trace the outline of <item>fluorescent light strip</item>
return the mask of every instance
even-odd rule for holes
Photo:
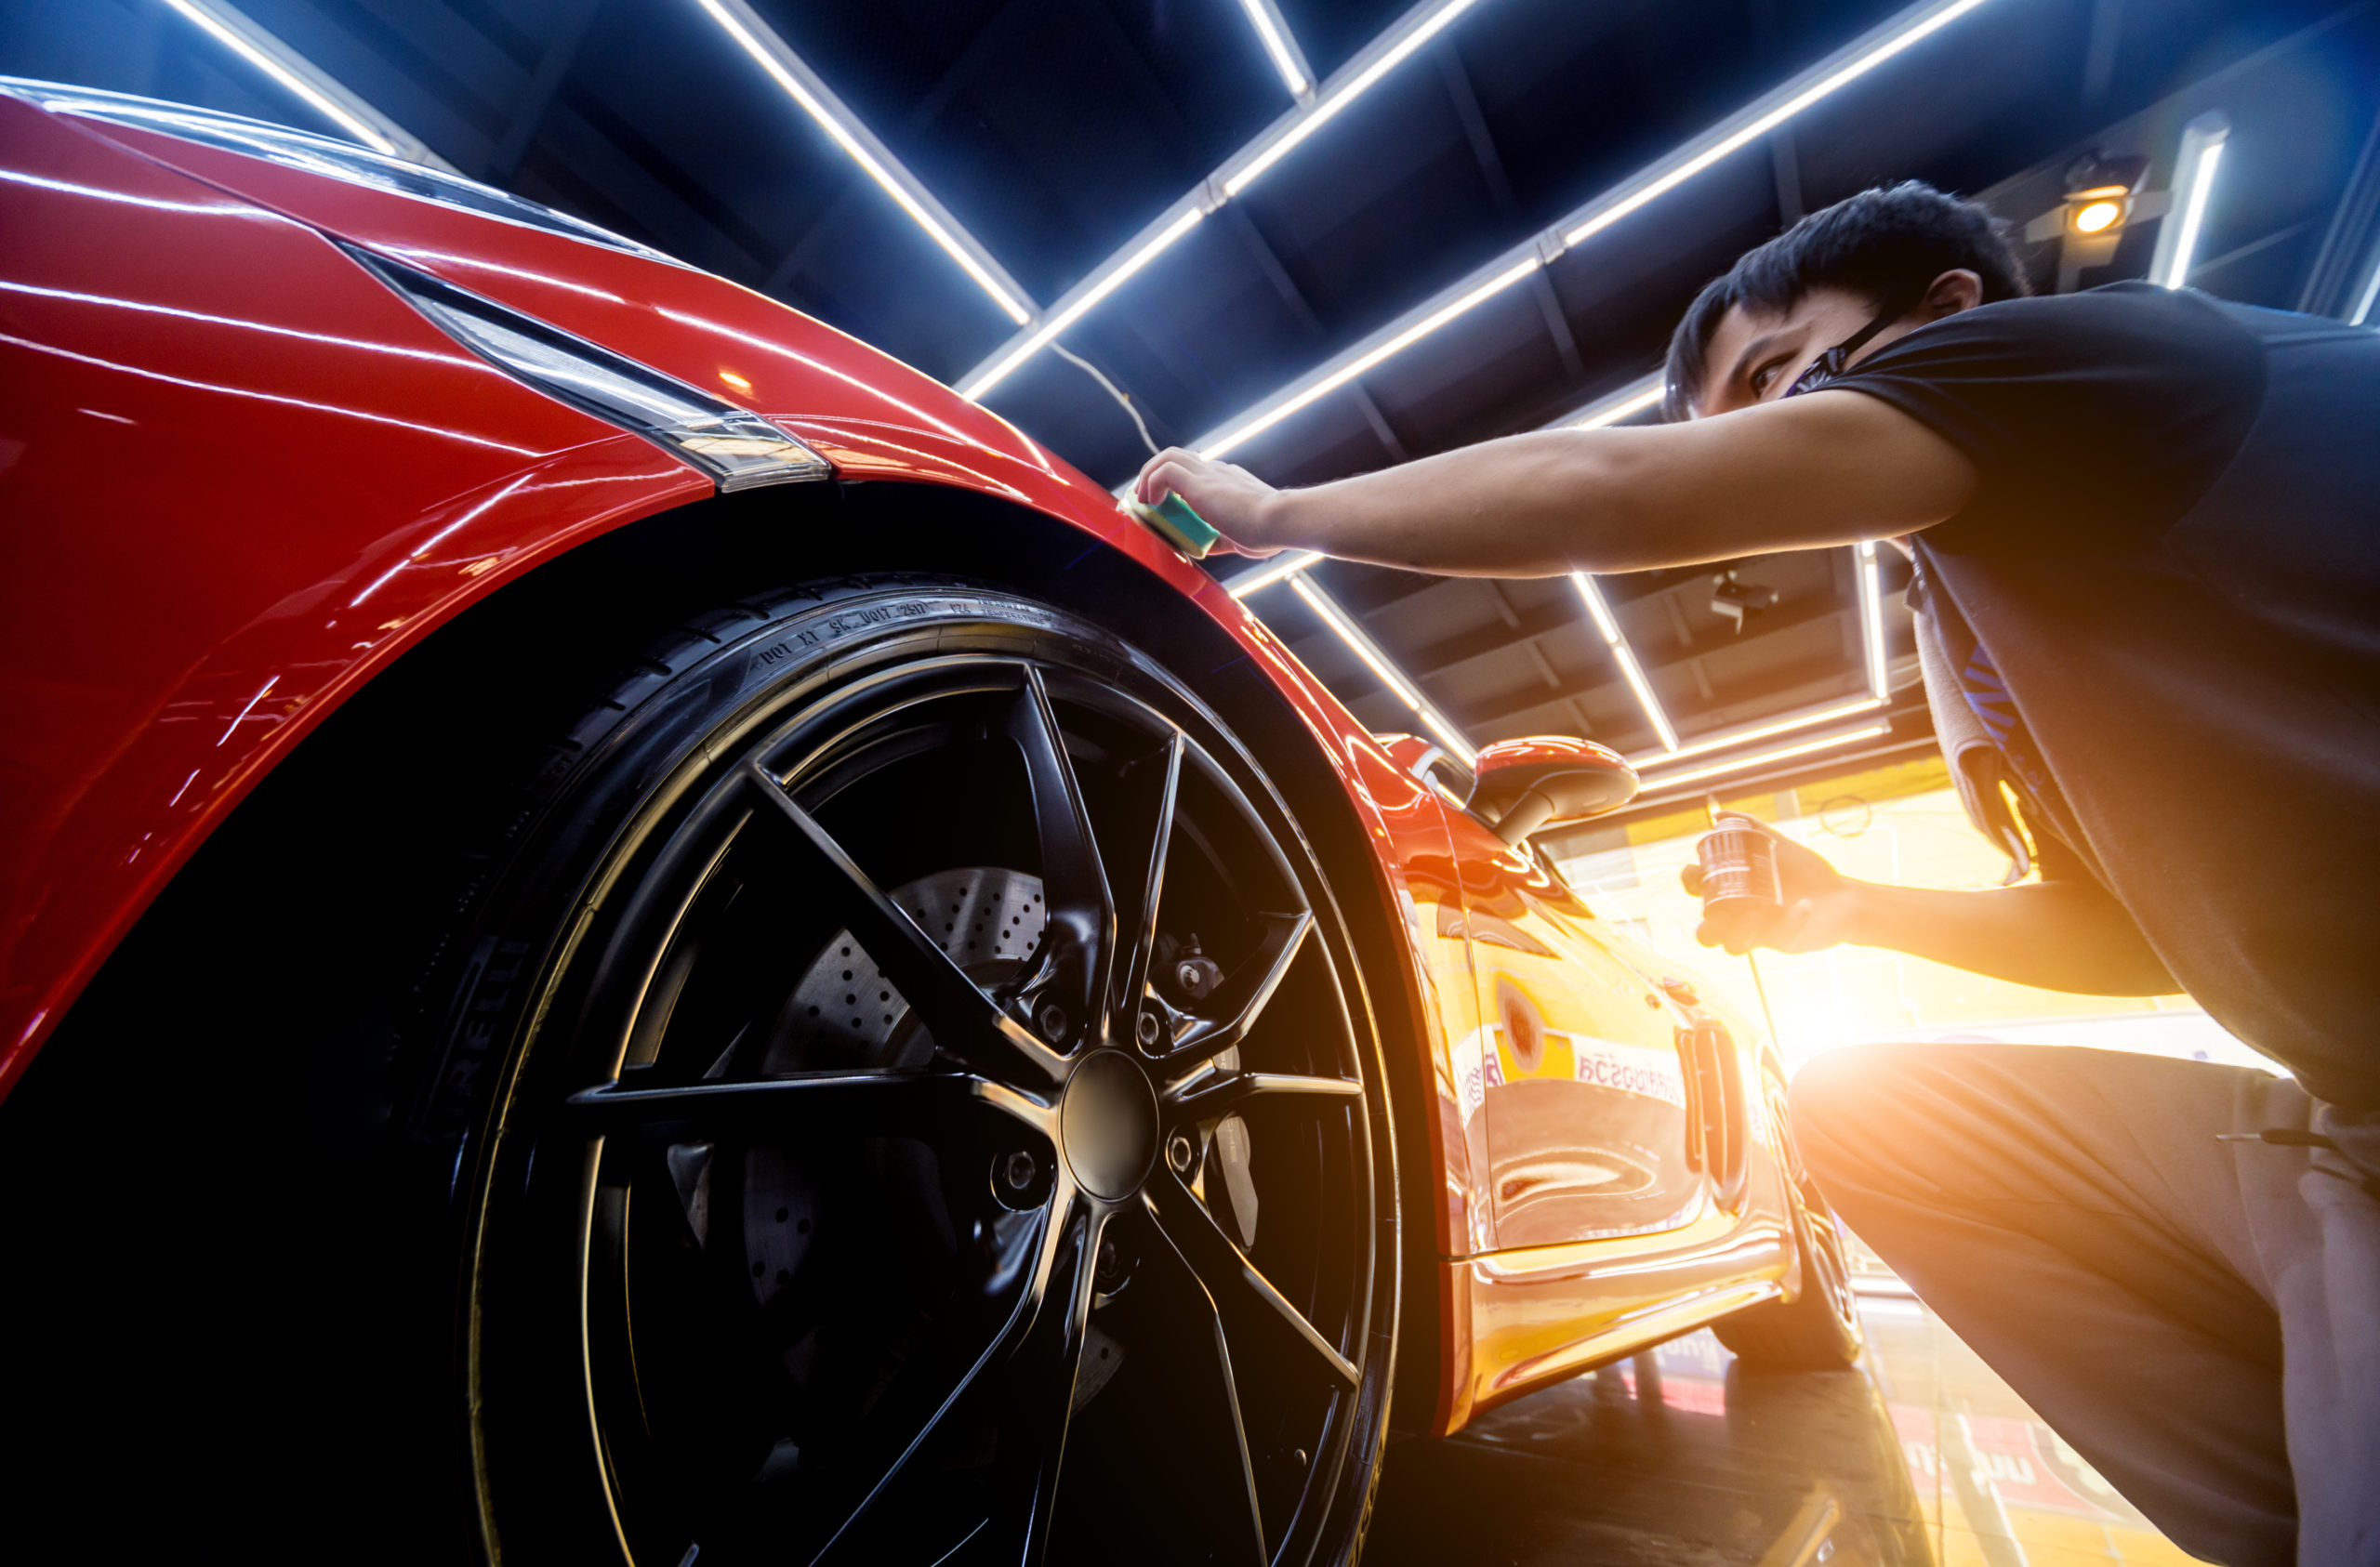
[[[1582,409],[1563,416],[1543,428],[1582,429],[1605,428],[1660,404],[1666,388],[1660,375],[1656,374],[1633,383]]]
[[[2176,163],[2175,187],[2182,202],[2170,233],[2162,233],[2151,265],[2150,280],[2170,289],[2184,286],[2188,281],[2229,128],[2228,121],[2217,112],[2197,117],[2185,126]]]
[[[1803,74],[1572,217],[1562,232],[1565,245],[1576,245],[1778,127],[1787,121],[1896,57],[1986,2],[1982,0],[1938,0],[1909,9],[1820,65]]]
[[[1871,694],[1880,701],[1889,695],[1882,607],[1880,565],[1874,543],[1865,540],[1856,546],[1858,602],[1864,655]]]
[[[1040,349],[1202,220],[1205,212],[1195,206],[1182,212],[1128,258],[1127,263],[1107,274],[1092,288],[1045,319],[987,371],[980,372],[959,387],[961,395],[975,400]]]
[[[1017,324],[1030,323],[1036,310],[1032,300],[979,244],[745,0],[696,0],[699,6],[909,217]]]
[[[1597,629],[1616,660],[1666,752],[1674,753],[1679,749],[1679,739],[1596,585],[1587,573],[1574,572],[1569,574]]]
[[[1052,306],[1044,322],[1021,334],[976,366],[959,384],[963,395],[979,399],[1164,249],[1177,241],[1198,217],[1230,201],[1479,0],[1424,0],[1368,44],[1314,95],[1279,118],[1088,274]]]
[[[418,142],[376,122],[381,117],[274,35],[220,0],[165,0],[167,6],[364,145],[386,155],[446,165],[429,156]]]
[[[1467,767],[1475,765],[1477,752],[1454,726],[1438,712],[1341,606],[1303,575],[1291,578],[1292,589],[1367,666]]]
[[[2380,250],[2375,250],[2370,271],[2359,299],[2348,319],[2350,324],[2360,325],[2365,324],[2375,302],[2375,297],[2380,297]]]
[[[1268,586],[1303,572],[1325,559],[1318,551],[1298,551],[1284,555],[1279,560],[1260,570],[1233,578],[1226,586],[1229,592],[1235,599],[1243,599]]]
[[[1890,725],[1879,723],[1755,755],[1682,772],[1644,779],[1642,786],[1647,794],[1676,785],[1745,770],[1799,756],[1807,755],[1889,733]]]
[[[1297,146],[1302,143],[1470,8],[1477,0],[1440,0],[1438,4],[1416,7],[1349,63],[1300,117],[1284,125],[1278,123],[1242,153],[1218,177],[1225,195],[1236,197]]]
[[[1754,727],[1733,730],[1681,744],[1673,754],[1652,753],[1629,758],[1633,766],[1651,767],[1691,757],[1726,749],[1798,730],[1871,711],[1885,704],[1884,698],[1871,697],[1845,704],[1831,705]]]
[[[1269,408],[1225,433],[1204,440],[1197,449],[1202,456],[1218,457],[1363,374],[1421,338],[1526,278],[1541,264],[1534,253],[1373,347],[1358,350],[1346,363],[1324,371]]]
[[[1195,443],[1201,454],[1219,456],[1472,309],[1571,247],[1713,165],[1988,1],[1984,0],[1923,0],[1850,45],[1541,232],[1484,267]]]
[[[1311,71],[1286,21],[1272,0],[1241,0],[1241,5],[1292,98],[1302,99],[1312,91],[1314,84]]]

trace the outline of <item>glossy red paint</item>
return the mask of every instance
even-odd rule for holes
[[[0,625],[0,1088],[13,1082],[58,1014],[164,881],[273,759],[377,665],[488,586],[596,531],[709,488],[651,444],[540,397],[458,349],[311,230],[218,192],[12,99],[0,98],[0,572],[9,610]]]
[[[1373,849],[1358,872],[1403,931],[1409,960],[1388,976],[1425,1032],[1409,1042],[1428,1100],[1418,1115],[1434,1191],[1426,1238],[1438,1260],[1440,1369],[1432,1425],[1453,1430],[1474,1410],[1688,1321],[1726,1291],[1774,1291],[1779,1189],[1765,1176],[1738,1215],[1704,1216],[1670,1234],[1512,1251],[1498,1232],[1496,1156],[1478,1108],[1499,1012],[1473,955],[1566,899],[1453,799],[1413,775],[1414,747],[1376,741],[1240,603],[1170,547],[1117,512],[1107,494],[998,418],[875,350],[734,284],[668,262],[0,97],[0,1095],[139,913],[237,801],[326,714],[466,606],[603,531],[707,496],[708,481],[654,445],[548,400],[467,354],[337,250],[327,235],[380,251],[626,353],[778,420],[829,459],[841,478],[957,486],[1040,512],[1134,560],[1210,615],[1264,674],[1340,778]],[[1572,936],[1642,968],[1607,932]]]

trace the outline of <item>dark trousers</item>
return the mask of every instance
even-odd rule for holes
[[[1817,1057],[1796,1075],[1791,1097],[1804,1157],[1842,1218],[2064,1438],[2184,1550],[2238,1567],[2380,1563],[2380,1208],[2369,1177],[2380,1168],[2380,1119],[2342,1117],[2288,1080],[2253,1070],[2080,1048],[1998,1045],[1851,1047]],[[2337,1150],[2218,1140],[2218,1134],[2281,1128],[2331,1136]]]

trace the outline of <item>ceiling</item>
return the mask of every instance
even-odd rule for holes
[[[1798,216],[1879,182],[1912,178],[1983,197],[2016,225],[2058,204],[2066,166],[2092,148],[2149,154],[2151,190],[2169,181],[2183,122],[2217,108],[2234,124],[2191,282],[2250,303],[2334,309],[2380,204],[2371,144],[2380,104],[2380,5],[2323,0],[1990,0],[1478,304],[1232,448],[1231,457],[1277,483],[1314,482],[1554,421],[1648,374],[1679,311],[1704,281]],[[1158,442],[1196,443],[1503,256],[1899,12],[1890,0],[1476,0],[1453,23],[1065,330],[1059,341],[1126,392]],[[1012,340],[1019,328],[693,0],[242,0],[246,14],[464,173],[578,214],[771,294],[956,384]],[[1296,105],[1236,0],[753,0],[754,8],[1039,307],[1051,306]],[[1659,757],[1663,742],[1571,582],[1448,580],[1331,562],[1312,575],[1470,742],[1564,731]],[[1600,588],[1683,745],[1870,694],[1857,562],[1842,550],[1740,562],[1737,579],[1776,598],[1736,622],[1715,611],[1712,567],[1606,578]],[[311,112],[156,0],[19,0],[0,12],[0,72],[158,96],[323,129]],[[1130,415],[1084,368],[1038,351],[982,399],[1105,484],[1128,479],[1144,454]],[[1291,589],[1275,586],[1249,600],[1368,724],[1412,730],[1415,715]],[[1326,81],[1408,11],[1394,0],[1278,0],[1278,14]],[[1884,550],[1878,622],[1895,696],[1875,745],[1924,742],[1897,557]],[[2144,274],[2159,224],[2140,221],[2082,285]],[[2056,240],[2030,249],[2038,285],[2056,284]]]

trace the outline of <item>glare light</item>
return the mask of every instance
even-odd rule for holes
[[[1881,723],[1699,769],[1642,780],[1646,792],[1753,769],[1769,763],[1810,754],[1889,733],[1890,725]]]
[[[1325,624],[1439,740],[1468,767],[1475,766],[1477,753],[1462,735],[1395,665],[1343,609],[1302,574],[1291,578],[1291,587]]]
[[[1569,575],[1598,629],[1667,753],[1679,750],[1679,739],[1593,580],[1584,573],[1573,572]]]
[[[1312,73],[1293,36],[1273,0],[1240,0],[1243,7],[1291,96],[1302,99],[1313,88]]]
[[[366,146],[389,156],[407,156],[409,151],[371,120],[375,117],[367,108],[284,43],[221,0],[165,0],[169,7]]]
[[[1201,454],[1219,455],[1265,429],[1472,309],[1579,244],[1700,173],[1982,5],[1988,0],[1923,0],[1626,181],[1399,319],[1196,443]],[[1235,192],[1262,167],[1251,163],[1223,183],[1226,192]]]
[[[2184,127],[2172,187],[2179,204],[2178,214],[2168,217],[2150,265],[2149,280],[2171,289],[2187,284],[2230,125],[2221,113],[2209,113],[2196,118]]]
[[[985,393],[1113,290],[1115,286],[1180,238],[1197,219],[1232,199],[1478,1],[1426,0],[1370,42],[1317,91],[1246,144],[1214,172],[1089,273],[1053,306],[1046,322],[1003,346],[969,374],[959,389],[971,399]]]
[[[827,86],[744,0],[696,0],[704,10],[978,285],[1013,321],[1021,325],[1032,320],[1035,306],[1022,289]]]
[[[1260,570],[1233,578],[1227,586],[1228,592],[1236,599],[1244,599],[1265,587],[1303,572],[1325,558],[1318,551],[1298,551],[1285,554],[1278,560]]]
[[[725,385],[747,398],[755,393],[753,384],[746,377],[733,371],[722,369],[718,372],[719,379]]]
[[[1646,767],[1729,748],[1798,730],[1871,711],[1885,703],[1883,697],[1871,697],[1845,704],[1828,706],[1757,726],[1729,731],[1680,745],[1674,752],[1665,756],[1658,753],[1629,758],[1633,766]]]
[[[959,388],[962,395],[972,400],[981,396],[1167,249],[1201,220],[1205,213],[1193,206],[1180,214],[1090,289],[1051,315],[987,370],[980,372]]]
[[[2073,225],[2078,231],[2086,234],[2096,234],[2115,225],[2122,217],[2122,206],[2118,202],[2107,200],[2090,202],[2074,213]]]
[[[1880,700],[1889,695],[1882,610],[1880,565],[1874,543],[1864,541],[1856,546],[1858,596],[1864,653],[1871,693]]]

